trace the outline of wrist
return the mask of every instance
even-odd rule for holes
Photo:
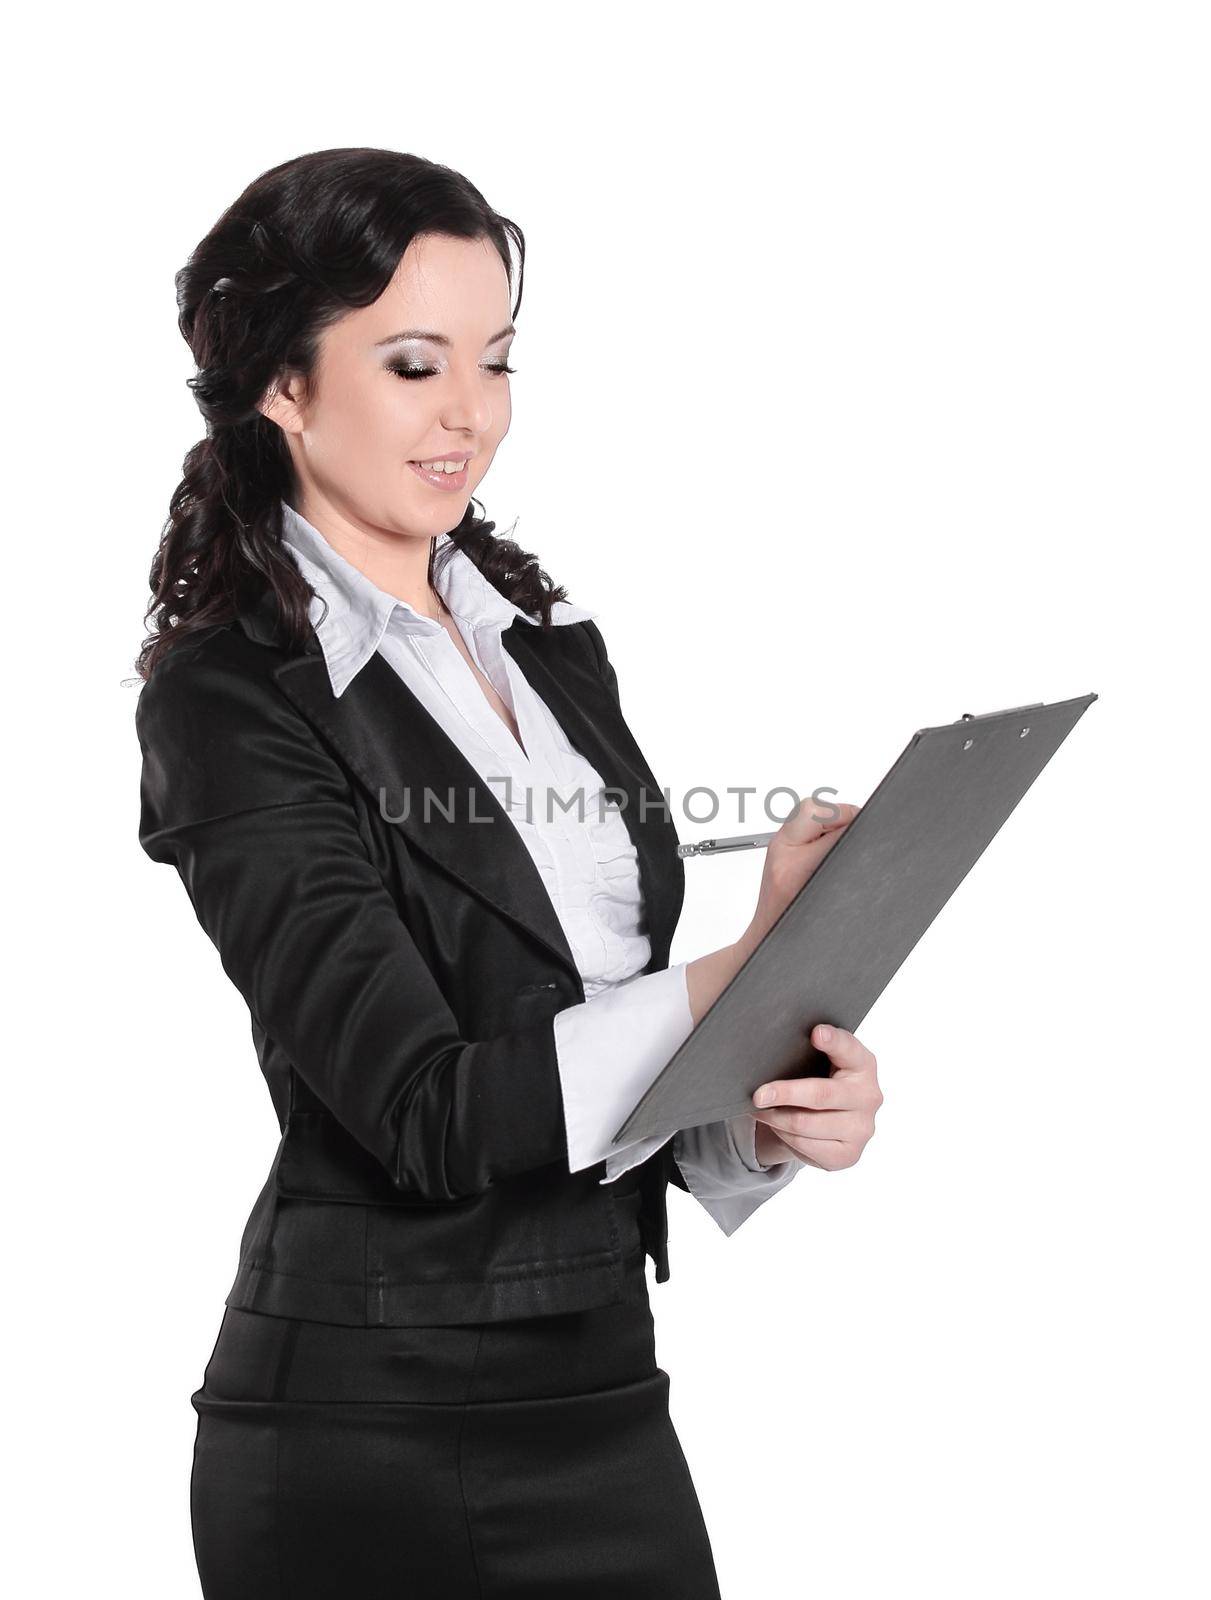
[[[755,1126],[754,1135],[754,1147],[756,1160],[764,1169],[783,1163],[794,1154],[768,1125],[754,1117]]]
[[[734,943],[731,947],[737,971],[752,955],[761,941],[761,935],[756,929],[755,923],[751,923],[745,931]]]
[[[698,1024],[738,971],[742,961],[735,945],[728,945],[686,964],[686,979],[687,993],[694,1026]]]

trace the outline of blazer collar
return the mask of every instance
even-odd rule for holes
[[[583,994],[578,969],[542,877],[491,785],[486,783],[437,721],[375,649],[338,696],[313,623],[302,650],[275,666],[272,673],[282,690],[357,779],[388,824],[399,827],[412,848],[427,856],[471,893],[529,932],[568,972]],[[597,668],[589,646],[577,651],[539,626],[518,627],[516,617],[501,633],[502,644],[561,726],[570,741],[597,769],[635,844],[651,949],[648,972],[665,968],[684,897],[684,863],[677,854],[678,834],[662,793]],[[282,645],[275,599],[269,590],[237,612],[240,626],[249,637],[265,645]]]

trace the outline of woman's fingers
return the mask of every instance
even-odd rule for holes
[[[849,803],[831,802],[815,802],[809,797],[799,802],[795,812],[783,822],[777,836],[787,843],[799,845],[811,843],[825,835],[843,830],[856,816],[860,808]]]
[[[833,1064],[833,1074],[826,1078],[808,1076],[771,1081],[758,1087],[751,1097],[755,1106],[789,1105],[807,1107],[818,1110],[861,1109],[873,1101],[876,1109],[883,1099],[877,1084],[877,1058],[852,1032],[829,1025],[820,1025],[812,1030],[811,1041]]]
[[[755,1118],[773,1128],[803,1159],[832,1171],[855,1164],[874,1132],[875,1116],[884,1099],[877,1080],[877,1057],[850,1031],[822,1024],[812,1031],[812,1042],[825,1051],[834,1067],[828,1078],[806,1077],[772,1081],[759,1087],[752,1096]]]
[[[801,805],[798,812],[786,820],[767,848],[756,920],[763,935],[818,868],[827,854],[842,837],[858,808],[847,804],[836,807],[842,814],[834,819],[815,813],[810,805]]]
[[[811,1139],[800,1133],[791,1133],[780,1128],[776,1135],[787,1153],[781,1160],[788,1160],[792,1155],[809,1166],[817,1166],[827,1173],[839,1173],[860,1160],[865,1143],[848,1139]]]
[[[852,1166],[860,1159],[864,1145],[845,1141],[806,1138],[789,1133],[782,1135],[791,1151],[802,1161],[827,1171],[843,1170]]]
[[[781,1135],[794,1134],[803,1139],[812,1140],[845,1141],[854,1139],[861,1131],[861,1117],[857,1111],[818,1111],[804,1108],[774,1107],[754,1113],[755,1120],[766,1124]]]
[[[828,1024],[819,1024],[812,1031],[812,1043],[826,1054],[835,1067],[874,1074],[877,1068],[876,1056],[850,1031]]]

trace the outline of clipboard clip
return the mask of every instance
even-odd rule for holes
[[[997,712],[992,712],[976,715],[966,712],[962,713],[960,718],[956,719],[956,723],[984,720],[1030,711],[1044,707],[1045,702],[1034,702],[1029,704],[1010,708]]]

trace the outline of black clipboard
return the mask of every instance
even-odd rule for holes
[[[820,865],[644,1094],[614,1137],[625,1143],[753,1111],[751,1094],[764,1081],[831,1074],[831,1061],[809,1042],[812,1028],[824,1021],[853,1032],[1097,694],[1034,704],[918,730]]]

